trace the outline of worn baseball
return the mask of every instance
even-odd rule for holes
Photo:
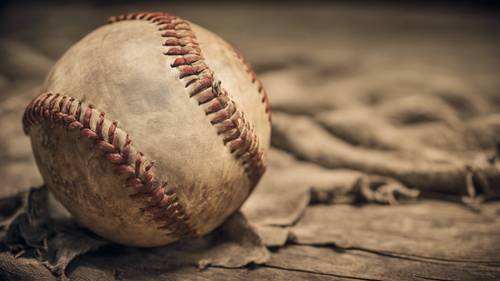
[[[270,114],[266,93],[250,67],[232,47],[215,34],[191,22],[168,13],[134,13],[110,18],[109,23],[92,32],[69,49],[51,70],[42,87],[41,93],[27,106],[23,119],[24,131],[30,136],[33,150],[39,170],[48,188],[81,225],[108,239],[121,244],[146,247],[164,245],[178,240],[200,236],[212,231],[240,207],[261,178],[266,168],[266,155],[270,141]]]

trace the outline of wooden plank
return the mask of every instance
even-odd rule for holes
[[[193,267],[182,267],[170,270],[160,270],[148,271],[148,269],[143,269],[144,271],[133,270],[133,267],[121,267],[109,268],[97,267],[93,264],[81,265],[69,274],[70,280],[80,281],[103,280],[132,280],[136,281],[147,280],[169,281],[182,280],[204,281],[209,280],[233,280],[237,281],[256,280],[276,280],[280,281],[301,280],[316,280],[320,281],[327,280],[351,280],[353,279],[335,277],[328,274],[315,273],[304,271],[261,267],[254,269],[246,269],[208,268],[204,270],[199,270]]]
[[[498,280],[500,277],[500,268],[471,263],[442,262],[418,260],[401,257],[394,257],[357,250],[342,250],[337,248],[302,246],[289,246],[278,251],[266,265],[278,268],[286,268],[292,270],[301,270],[326,274],[333,276],[363,280]]]
[[[346,205],[314,206],[307,209],[302,219],[290,230],[297,244],[312,244],[316,245],[333,244],[343,248],[355,248],[368,249],[372,251],[422,259],[438,261],[451,261],[500,266],[500,219],[498,215],[500,208],[500,202],[485,204],[482,213],[473,212],[458,204],[430,200],[426,200],[421,203],[395,206],[389,206],[371,205],[360,207]]]

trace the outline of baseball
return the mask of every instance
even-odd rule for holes
[[[31,138],[32,147],[40,173],[49,189],[81,225],[110,240],[121,244],[145,247],[164,245],[178,240],[200,236],[212,231],[241,206],[264,173],[266,166],[266,154],[270,144],[270,115],[268,101],[265,91],[250,67],[232,47],[215,34],[193,23],[168,13],[132,13],[110,18],[109,23],[90,33],[69,49],[55,65],[47,76],[40,93],[26,108],[23,119],[24,132]]]

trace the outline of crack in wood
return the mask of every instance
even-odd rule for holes
[[[425,280],[440,281],[455,281],[452,279],[445,279],[433,277],[422,276],[418,275],[414,275],[414,277],[420,278]]]
[[[314,271],[310,270],[300,269],[294,268],[290,268],[279,266],[266,264],[262,264],[260,265],[256,265],[256,268],[263,267],[292,272],[297,272],[317,275],[326,276],[349,279],[353,280],[372,281],[384,281],[381,279],[376,279],[360,277],[344,275],[331,273],[319,272]],[[242,269],[240,268],[228,267],[211,265],[209,267],[225,269]]]
[[[461,264],[465,264],[470,263],[493,267],[500,267],[500,261],[490,260],[479,260],[457,259],[450,259],[446,258],[425,256],[412,254],[408,254],[390,251],[385,251],[353,246],[351,247],[343,247],[339,246],[334,243],[318,244],[313,244],[299,243],[295,241],[291,244],[299,246],[308,246],[320,248],[327,248],[338,252],[357,251],[364,252],[384,257],[401,259],[442,265],[448,263]]]
[[[383,256],[394,258],[399,258],[408,260],[424,262],[440,264],[445,263],[472,263],[491,266],[497,267],[500,265],[500,261],[496,261],[492,260],[491,261],[485,260],[451,259],[447,258],[424,256],[420,255],[400,253],[391,251],[384,251],[376,250],[360,247],[349,247],[343,249],[348,250],[354,250],[366,252],[378,255]]]

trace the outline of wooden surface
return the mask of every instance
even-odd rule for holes
[[[105,257],[98,256],[81,258],[74,263],[70,276],[85,276],[87,271],[97,271],[109,277],[117,273],[132,280],[136,276],[147,278],[140,272],[151,272],[157,280],[169,280],[174,277],[201,280],[214,279],[258,280],[262,279],[291,280],[299,279],[310,280],[440,280],[494,280],[500,278],[500,253],[499,249],[500,231],[500,203],[488,204],[482,214],[476,214],[455,204],[428,200],[413,205],[392,207],[382,206],[368,206],[360,208],[349,206],[318,206],[309,208],[305,214],[304,222],[292,228],[292,232],[296,237],[288,246],[274,250],[270,260],[254,269],[238,269],[208,268],[200,272],[187,265],[183,268],[173,268],[160,272],[154,272],[154,265],[144,268],[129,268],[127,258],[116,255]],[[317,225],[308,225],[307,220],[318,215],[324,218],[316,220]],[[103,268],[95,268],[103,264],[107,265]]]
[[[326,4],[322,2],[308,5],[204,3],[188,4],[52,4],[10,4],[3,8],[0,71],[0,155],[1,198],[42,183],[30,153],[29,140],[22,135],[20,122],[23,109],[56,59],[77,40],[104,22],[108,16],[135,10],[158,10],[176,13],[212,30],[237,46],[253,65],[267,88],[276,119],[273,145],[280,149],[272,152],[268,174],[243,210],[246,216],[270,251],[270,258],[261,264],[245,264],[255,259],[253,246],[246,242],[222,243],[207,255],[196,252],[199,245],[177,246],[155,249],[132,249],[111,245],[76,258],[64,272],[72,280],[500,280],[500,202],[485,203],[478,212],[460,203],[461,193],[449,186],[439,191],[453,191],[437,197],[454,200],[417,199],[397,205],[379,205],[388,201],[370,198],[357,189],[360,179],[373,180],[373,175],[361,165],[339,166],[336,152],[374,149],[381,155],[393,150],[405,149],[405,156],[419,157],[420,145],[466,158],[489,152],[492,144],[499,141],[500,83],[500,23],[498,11],[481,7],[444,6],[386,5],[379,3]],[[47,268],[31,259],[13,257],[4,251],[0,256],[1,278],[51,280],[55,278]],[[324,148],[306,135],[300,137],[305,144],[286,135],[286,122],[298,116],[320,124],[329,135]],[[430,109],[425,122],[394,125],[388,141],[371,132],[371,125],[387,127],[400,116],[393,108],[414,109],[413,105]],[[465,135],[450,133],[439,124],[472,123]],[[341,123],[330,115],[334,110],[354,121],[360,115],[363,122]],[[367,110],[386,108],[393,102],[390,116],[382,114],[362,115]],[[404,186],[384,177],[385,186]],[[330,149],[339,139],[347,149]],[[198,269],[207,256],[214,260],[204,268]],[[362,123],[353,137],[349,130]],[[361,107],[354,105],[358,100],[369,101]],[[408,146],[394,145],[394,138]],[[216,234],[201,243],[218,239]]]
[[[329,206],[317,206],[308,208],[302,223],[291,228],[293,234],[285,247],[271,247],[271,258],[263,264],[245,267],[212,265],[200,270],[190,256],[197,252],[176,249],[175,247],[143,250],[110,246],[75,259],[66,270],[66,275],[72,280],[271,280],[498,280],[500,276],[500,252],[498,248],[500,221],[500,203],[493,203],[485,206],[481,215],[452,203],[425,200],[416,204],[404,206],[377,206],[355,207],[343,205]],[[43,265],[24,258],[15,259],[4,252],[0,257],[0,268],[12,274],[12,280],[32,280],[34,275],[38,279],[54,280],[54,276]],[[310,218],[317,225],[307,225]],[[312,219],[316,215],[322,215],[322,219]],[[233,251],[234,258],[238,259],[237,253]]]

